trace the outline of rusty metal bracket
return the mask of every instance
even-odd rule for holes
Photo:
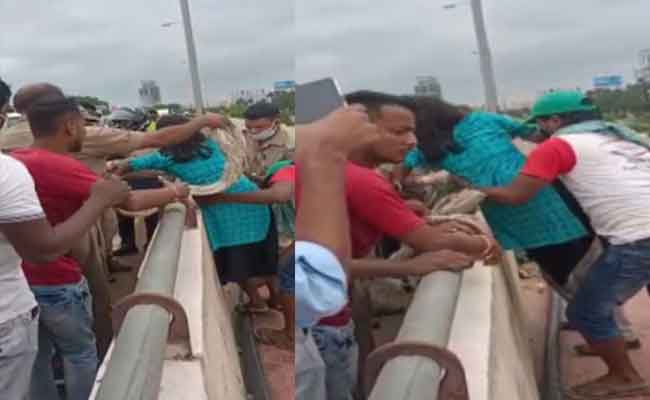
[[[371,353],[367,358],[363,384],[364,384],[366,399],[370,396],[371,391],[384,365],[389,361],[401,356],[422,356],[430,359],[439,365],[444,371],[444,375],[441,380],[437,399],[442,400],[469,400],[469,396],[464,368],[458,357],[452,352],[446,349],[423,342],[411,341],[402,341],[384,344]]]
[[[188,317],[183,307],[178,301],[171,297],[155,293],[140,292],[128,295],[113,306],[112,310],[113,328],[116,335],[118,334],[126,316],[129,310],[135,306],[140,305],[156,305],[161,307],[170,313],[172,317],[169,328],[168,343],[186,345],[190,355],[192,352],[189,330]]]

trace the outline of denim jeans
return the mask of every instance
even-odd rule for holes
[[[608,246],[590,270],[567,308],[567,318],[585,337],[595,340],[606,340],[623,336],[614,316],[614,311],[617,306],[623,304],[650,283],[650,238],[642,241],[624,245]]]
[[[346,326],[338,327],[319,325],[315,326],[312,330],[312,334],[326,367],[326,388],[328,400],[352,400],[356,386],[358,365],[359,349],[354,334],[354,324],[351,320]]]
[[[25,400],[27,396],[35,358],[37,353],[38,313],[27,312],[0,324],[0,400]]]
[[[325,377],[325,365],[309,331],[304,333],[302,329],[296,328],[295,333],[295,400],[326,400]]]
[[[66,400],[87,400],[93,387],[98,364],[98,360],[95,337],[93,330],[92,299],[86,280],[83,278],[78,284],[50,286],[31,286],[41,310],[38,339],[39,349],[33,371],[31,387],[31,400],[49,400],[58,399],[52,368],[52,359],[55,349],[63,359]]]

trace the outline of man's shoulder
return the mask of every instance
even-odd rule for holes
[[[83,163],[73,157],[73,154],[60,154],[40,149],[26,148],[13,151],[11,155],[26,165],[30,171],[36,170],[59,171],[63,173],[69,173],[75,171],[95,175],[95,173]]]
[[[374,169],[369,168],[350,162],[348,162],[345,169],[346,189],[347,193],[364,193],[371,188],[377,188],[385,190],[393,190],[392,186],[386,178]]]

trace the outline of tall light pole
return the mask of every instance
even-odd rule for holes
[[[180,0],[180,4],[185,34],[186,44],[188,55],[188,63],[189,65],[192,84],[195,107],[198,113],[203,114],[203,99],[199,75],[196,51],[193,34],[190,15],[188,0]]]
[[[487,37],[483,15],[481,0],[470,0],[476,37],[477,39],[481,73],[483,82],[486,107],[488,111],[495,112],[498,110],[498,100],[496,84],[490,50]],[[461,3],[454,3],[443,6],[444,9],[452,9]]]

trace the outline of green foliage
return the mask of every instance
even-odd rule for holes
[[[611,90],[594,90],[587,93],[604,114],[624,117],[627,113],[638,114],[643,114],[650,113],[650,87],[641,83],[630,85],[623,89]]]

